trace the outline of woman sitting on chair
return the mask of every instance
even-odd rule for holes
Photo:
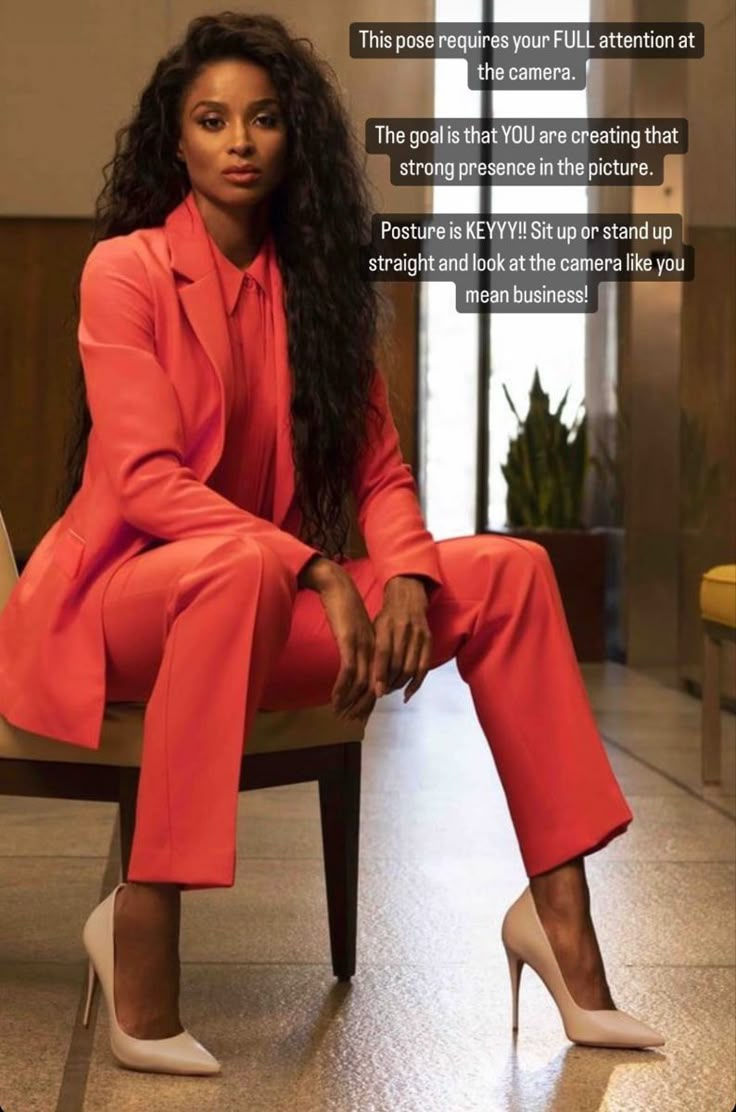
[[[379,696],[405,688],[404,702],[418,692],[428,672],[452,658],[467,685],[504,789],[529,884],[505,915],[503,933],[515,1000],[524,960],[541,974],[560,1008],[568,1037],[585,1045],[661,1046],[661,1035],[613,1005],[593,925],[583,859],[626,830],[633,817],[609,764],[582,683],[549,558],[536,543],[487,534],[434,541],[421,516],[412,471],[402,458],[383,376],[374,362],[381,313],[377,291],[360,276],[360,247],[370,242],[370,202],[358,147],[326,66],[276,18],[226,13],[192,20],[182,41],[159,62],[129,125],[119,133],[112,172],[97,202],[94,246],[85,262],[80,288],[81,434],[72,453],[63,514],[35,549],[0,621],[0,711],[17,724],[71,744],[96,747],[106,700],[147,702],[135,830],[127,879],[91,913],[84,930],[92,991],[99,975],[109,1011],[113,1051],[126,1067],[176,1073],[213,1073],[221,1066],[180,1024],[178,946],[181,890],[234,885],[235,827],[243,743],[257,711],[332,703],[337,713],[365,721]],[[345,556],[351,496],[368,556]],[[64,658],[63,678],[46,665]]]

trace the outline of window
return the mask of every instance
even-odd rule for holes
[[[539,368],[542,383],[554,406],[570,386],[564,417],[570,421],[584,397],[585,314],[519,313],[457,314],[453,283],[423,282],[420,294],[421,417],[420,468],[426,523],[437,539],[476,532],[476,493],[479,473],[477,447],[478,405],[487,404],[489,433],[488,488],[484,526],[497,527],[505,523],[506,484],[500,469],[517,425],[501,388],[505,383],[519,413],[524,416],[535,367]],[[494,216],[506,212],[587,212],[586,186],[493,186],[490,208]],[[493,91],[492,101],[494,117],[584,117],[588,114],[586,89],[560,92]],[[435,116],[481,116],[481,93],[467,89],[465,61],[435,59]],[[481,212],[481,190],[477,187],[444,186],[433,189],[433,212]],[[525,0],[523,7],[513,0],[493,0],[493,22],[549,22],[550,7],[546,0]],[[437,0],[437,21],[481,22],[483,5],[473,0],[459,5]],[[480,328],[489,328],[490,378],[487,400],[478,398]],[[554,14],[559,22],[587,22],[590,15],[589,0],[558,0]]]

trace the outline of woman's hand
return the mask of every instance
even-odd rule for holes
[[[332,705],[338,717],[368,719],[377,699],[371,684],[371,670],[375,645],[375,634],[361,596],[350,575],[337,564],[325,558],[317,558],[305,566],[297,582],[318,591],[337,644],[341,660],[341,667],[331,695]]]
[[[431,657],[432,637],[426,618],[428,599],[426,589],[422,581],[414,577],[398,575],[387,581],[384,592],[384,605],[374,621],[376,640],[374,663],[374,673],[371,686],[378,697],[402,687],[411,680],[405,691],[404,700],[405,705],[421,686],[429,669]]]
[[[332,692],[332,704],[339,717],[367,719],[373,709],[377,697],[402,687],[410,680],[404,696],[405,704],[419,690],[430,667],[432,638],[426,618],[428,600],[426,588],[420,579],[412,576],[395,576],[386,584],[382,609],[372,625],[354,581],[339,565],[322,556],[309,562],[299,575],[298,584],[315,590],[319,593],[340,652],[341,668]]]

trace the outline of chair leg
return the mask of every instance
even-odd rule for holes
[[[121,874],[122,882],[127,881],[128,870],[134,833],[138,786],[140,769],[136,767],[120,768],[119,795]]]
[[[350,742],[343,745],[343,763],[340,773],[319,777],[320,805],[330,938],[333,972],[339,981],[349,981],[356,969],[356,952],[361,751],[361,742]]]
[[[703,647],[702,722],[702,775],[703,783],[720,783],[721,777],[720,698],[720,643],[705,631]]]

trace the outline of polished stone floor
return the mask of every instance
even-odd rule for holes
[[[350,985],[338,983],[331,974],[316,784],[257,791],[241,795],[235,888],[185,893],[182,903],[182,1017],[185,1024],[224,1064],[217,1078],[175,1077],[125,1071],[111,1058],[105,1009],[99,997],[94,1030],[81,1027],[87,972],[80,931],[87,913],[117,881],[117,818],[113,805],[0,797],[0,1107],[6,1112],[216,1112],[295,1109],[323,1112],[632,1112],[636,1110],[726,1112],[735,1098],[735,716],[724,713],[723,784],[703,788],[699,771],[699,702],[689,695],[613,663],[582,668],[608,754],[635,817],[627,833],[586,860],[594,917],[614,1000],[665,1033],[667,1044],[659,1050],[625,1051],[575,1046],[566,1039],[554,1002],[533,970],[524,968],[518,1037],[512,1035],[508,969],[499,934],[504,911],[527,883],[502,789],[465,685],[452,662],[430,674],[418,696],[405,708],[398,692],[378,702],[363,747],[357,973]]]

